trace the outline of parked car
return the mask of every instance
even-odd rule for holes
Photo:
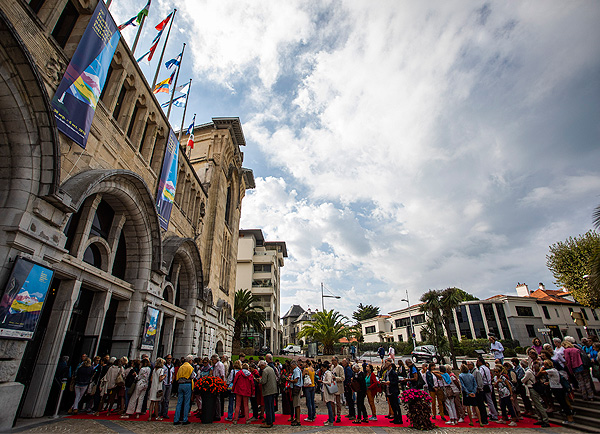
[[[284,348],[281,350],[281,354],[301,354],[301,347],[298,345],[288,345],[288,346]]]
[[[417,362],[423,361],[431,363],[432,362],[437,364],[441,362],[441,363],[445,363],[445,359],[439,352],[435,346],[431,345],[424,345],[416,347],[411,353],[411,356],[414,363],[419,363]]]
[[[264,356],[269,353],[271,353],[270,349],[266,346],[262,346],[260,349],[256,350],[255,351],[255,355],[258,356]]]

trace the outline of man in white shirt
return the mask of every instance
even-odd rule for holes
[[[172,355],[168,354],[165,358],[164,371],[165,377],[162,385],[163,395],[160,408],[160,416],[165,419],[169,419],[168,412],[169,402],[171,394],[172,386],[173,381],[175,377],[175,373],[174,366],[172,363]]]
[[[211,358],[212,365],[213,371],[212,375],[216,377],[220,378],[225,381],[226,377],[224,364],[220,360],[218,355],[214,354]],[[215,419],[218,420],[220,419],[223,413],[224,409],[224,400],[222,394],[217,394],[215,409]]]
[[[490,342],[490,351],[494,357],[495,359],[499,359],[500,363],[503,364],[504,362],[504,353],[503,355],[504,348],[502,344],[498,341],[497,341],[495,336],[492,333],[488,334],[488,339]]]
[[[477,366],[482,376],[484,388],[483,390],[485,395],[485,401],[488,407],[491,420],[498,420],[498,414],[493,401],[492,396],[492,387],[493,387],[491,374],[490,369],[486,366],[484,361],[482,357],[477,358]]]
[[[391,345],[390,345],[388,350],[388,354],[389,358],[391,358],[393,363],[395,360],[395,350],[393,346]]]

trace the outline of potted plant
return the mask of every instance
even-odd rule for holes
[[[202,401],[202,407],[201,422],[204,424],[213,423],[214,418],[217,394],[227,391],[227,386],[223,379],[213,376],[205,376],[196,380],[194,388],[196,392],[200,394]]]
[[[431,420],[431,407],[430,403],[432,400],[431,396],[426,392],[422,390],[413,389],[409,389],[401,393],[401,401],[407,412],[407,416],[413,428],[420,430],[430,430],[436,427]]]

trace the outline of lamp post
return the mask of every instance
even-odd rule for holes
[[[324,306],[324,298],[331,298],[340,299],[341,297],[342,296],[330,295],[325,295],[324,292],[324,287],[322,281],[321,284],[321,292],[322,304],[322,308],[323,312],[325,311]]]
[[[411,335],[413,342],[413,349],[416,348],[416,340],[414,331],[414,327],[410,307],[409,297],[408,294],[408,290],[406,290],[406,299],[401,299],[401,301],[406,301],[408,305],[409,313],[409,319],[410,323]]]

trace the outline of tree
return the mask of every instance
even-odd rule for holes
[[[310,338],[313,342],[317,341],[322,343],[324,347],[324,354],[333,354],[334,344],[338,342],[342,337],[347,337],[349,333],[348,318],[340,313],[333,310],[317,312],[313,315],[312,321],[308,321],[304,322],[304,327],[297,335],[298,338]]]
[[[600,248],[596,247],[590,266],[590,270],[588,284],[591,297],[590,298],[597,300],[600,298]],[[593,215],[593,219],[594,225],[597,230],[600,229],[600,205],[595,210]],[[595,308],[599,307],[597,301],[593,307]]]
[[[453,318],[453,312],[455,308],[459,306],[460,302],[465,301],[467,298],[474,297],[459,288],[452,287],[443,290],[439,293],[440,297],[440,305],[442,313],[442,322],[446,331],[446,335],[448,340],[449,348],[453,364],[453,368],[457,371],[458,367],[456,360],[453,340],[451,334],[450,325]]]
[[[364,305],[361,303],[357,306],[357,310],[352,314],[353,319],[358,323],[360,323],[365,320],[372,318],[380,314],[380,308],[376,306],[370,305]]]
[[[550,254],[546,256],[546,265],[553,275],[557,285],[561,285],[570,290],[576,300],[583,305],[594,308],[600,307],[600,292],[595,285],[591,286],[587,278],[589,276],[593,282],[597,282],[596,277],[598,268],[594,269],[594,262],[598,267],[598,253],[600,249],[600,235],[591,229],[584,234],[574,238],[570,237],[563,242],[558,242],[549,246]]]
[[[241,334],[243,327],[252,328],[259,333],[263,330],[265,325],[263,316],[264,308],[258,305],[259,299],[247,289],[241,289],[235,292],[234,309],[234,317],[236,321],[234,331],[234,335],[233,339],[234,343],[240,343]]]

